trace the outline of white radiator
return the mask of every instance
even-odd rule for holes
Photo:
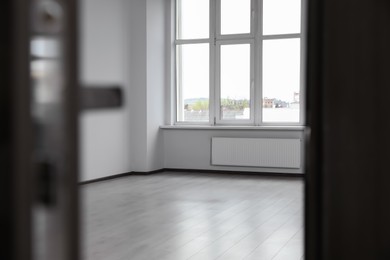
[[[268,167],[277,168],[300,168],[301,160],[301,139],[281,139],[259,138],[228,138],[217,137],[212,138],[211,165],[232,166]]]

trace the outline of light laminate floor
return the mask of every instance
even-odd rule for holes
[[[174,173],[167,172],[146,176],[130,176],[81,186],[83,215],[82,219],[83,237],[83,260],[183,260],[187,259],[196,260],[218,259],[223,260],[251,259],[264,260],[298,260],[303,259],[303,179],[296,178],[192,173]]]

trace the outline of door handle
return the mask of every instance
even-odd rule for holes
[[[81,110],[92,109],[116,108],[122,107],[123,103],[123,91],[121,87],[117,85],[95,85],[91,86],[87,86],[81,87],[80,95],[81,101]]]

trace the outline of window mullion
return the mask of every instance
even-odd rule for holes
[[[182,87],[182,80],[181,73],[176,73],[176,82],[177,86],[180,86],[180,88],[177,88],[176,86],[177,91],[177,95],[176,98],[178,107],[183,107],[182,94],[183,91],[182,90],[181,85]],[[181,49],[176,46],[175,45],[176,61],[179,67],[182,67],[181,63],[181,59],[177,58],[180,57],[181,57]],[[176,117],[178,121],[183,121],[184,117],[183,113],[185,113],[181,110],[177,110]]]
[[[255,68],[256,70],[255,61],[255,49],[256,41],[254,40],[253,39],[250,45],[250,102],[249,106],[250,112],[250,120],[254,125],[256,116],[255,109],[255,105],[256,101],[255,97],[256,73]]]
[[[280,39],[284,39],[297,38],[301,38],[301,33],[296,33],[292,34],[278,34],[268,35],[264,35],[262,36],[263,40],[267,40]]]
[[[210,115],[209,121],[210,125],[215,125],[215,118],[218,116],[216,107],[217,105],[216,98],[217,100],[216,89],[216,47],[215,40],[216,36],[217,16],[216,14],[217,10],[217,5],[216,0],[210,0],[210,74],[209,72],[210,77],[209,110],[209,117]]]
[[[256,89],[257,91],[255,99],[256,105],[257,103],[257,108],[255,112],[256,117],[255,120],[256,125],[262,125],[263,102],[263,79],[262,75],[263,69],[263,54],[262,50],[263,42],[263,0],[258,0],[257,5],[258,3],[257,10],[258,13],[257,18],[256,43],[257,43],[256,50],[257,51],[256,58],[257,63],[256,74],[257,82]]]
[[[253,116],[253,124],[258,125],[260,121],[259,120],[260,107],[261,105],[259,101],[260,100],[259,95],[260,95],[259,82],[259,41],[258,37],[259,23],[259,0],[252,0],[252,16],[253,14],[252,23],[252,32],[254,41],[253,48],[253,53],[252,57],[253,61],[253,79],[254,83],[253,90],[253,95],[251,98],[253,105],[252,118]]]
[[[306,91],[306,80],[305,76],[306,68],[306,35],[306,27],[307,9],[307,5],[306,0],[302,0],[301,3],[301,38],[300,36],[301,41],[300,42],[301,52],[300,69],[301,67],[300,76],[300,98],[299,96],[300,102],[300,108],[299,106],[300,112],[300,125],[306,125],[305,105],[306,100],[303,98]]]
[[[215,20],[214,29],[214,70],[215,74],[213,75],[215,76],[214,83],[213,88],[214,86],[214,100],[215,104],[214,108],[215,110],[214,119],[213,123],[216,124],[220,121],[221,116],[221,112],[220,110],[221,106],[220,101],[220,50],[219,39],[221,32],[221,0],[214,0],[215,5],[215,9],[213,13],[214,15],[214,22]]]
[[[191,39],[179,40],[175,40],[174,43],[176,45],[193,44],[202,43],[209,43],[210,41],[210,39],[208,38],[204,39]]]

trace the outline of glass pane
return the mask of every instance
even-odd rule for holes
[[[61,93],[63,81],[61,77],[61,73],[62,69],[58,60],[52,59],[49,60],[43,59],[32,60],[30,65],[31,75],[33,86],[33,101],[37,104],[54,104],[60,102],[63,93]]]
[[[264,40],[263,45],[263,122],[299,122],[300,115],[299,111],[300,93],[300,39],[282,39],[278,40]]]
[[[192,39],[209,38],[209,0],[177,0],[177,11],[176,22],[177,26],[176,31],[177,35],[177,39]]]
[[[228,34],[241,34],[250,33],[251,17],[251,0],[221,0],[221,35]]]
[[[37,37],[33,37],[31,41],[30,48],[30,54],[36,58],[59,58],[61,50],[60,49],[60,43],[58,39],[54,38],[51,38],[39,36]]]
[[[209,121],[209,43],[203,43],[201,44],[189,44],[177,46],[177,75],[178,97],[178,110],[177,121]]]
[[[223,120],[250,119],[250,44],[236,44],[234,45],[221,45],[221,57],[220,61],[221,63],[220,68],[221,74],[220,78],[221,90],[221,117]]]
[[[263,0],[263,34],[266,35],[280,34],[295,33],[300,33],[301,29],[301,0]]]

